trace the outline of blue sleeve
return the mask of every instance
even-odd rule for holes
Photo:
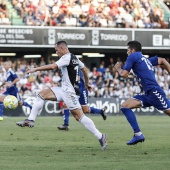
[[[83,79],[83,74],[81,70],[80,71],[80,68],[78,73],[80,77],[80,79]]]
[[[153,66],[157,66],[158,64],[158,56],[155,56],[147,59],[150,61]]]
[[[123,70],[130,71],[131,70],[133,65],[135,61],[134,60],[135,56],[134,58],[134,53],[133,53],[128,56],[125,64],[122,68]]]
[[[15,79],[19,77],[13,72],[11,72],[11,76]]]

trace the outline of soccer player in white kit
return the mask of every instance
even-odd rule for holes
[[[102,134],[95,126],[94,122],[91,119],[84,115],[81,106],[79,102],[79,89],[78,82],[79,78],[78,71],[80,68],[83,73],[85,81],[85,85],[88,90],[90,91],[92,90],[90,85],[89,84],[88,73],[87,69],[84,65],[75,55],[70,53],[66,42],[64,41],[60,41],[56,43],[55,47],[56,53],[60,59],[56,62],[55,63],[39,67],[33,68],[27,71],[27,73],[33,73],[37,71],[52,70],[57,68],[57,67],[61,69],[62,75],[62,86],[60,87],[53,87],[46,89],[42,90],[37,96],[37,99],[34,105],[28,118],[23,121],[19,122],[15,124],[22,127],[28,126],[29,127],[33,127],[35,122],[36,117],[42,108],[45,102],[45,100],[64,101],[68,108],[71,112],[75,119],[84,125],[86,129],[88,129],[95,136],[96,136],[99,141],[103,151],[104,150],[105,150],[107,146],[106,138],[106,134]]]

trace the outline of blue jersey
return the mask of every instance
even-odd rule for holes
[[[17,77],[18,79],[18,77],[14,71],[10,68],[7,72],[6,75],[6,82],[13,82]],[[6,88],[6,90],[5,94],[9,94],[14,95],[17,93],[18,93],[18,90],[15,83],[13,86]]]
[[[78,72],[80,78],[79,83],[78,81],[79,86],[80,94],[81,92],[81,91],[85,89],[85,84],[83,74],[81,70],[79,70],[79,74]]]
[[[150,90],[154,88],[159,86],[156,80],[154,71],[153,70],[153,66],[159,65],[158,64],[158,57],[156,56],[152,57],[147,59],[147,58],[143,56],[141,52],[135,52],[131,54],[127,57],[126,63],[123,67],[124,70],[130,71],[132,69],[134,73],[137,77],[137,78],[141,84],[143,88],[146,93]]]
[[[86,88],[85,89],[85,84],[83,74],[81,70],[79,70],[79,75],[80,79],[78,85],[79,85],[80,95],[79,101],[81,105],[87,105],[88,103],[88,92]]]

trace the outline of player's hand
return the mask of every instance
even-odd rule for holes
[[[90,92],[92,92],[92,88],[91,85],[86,85],[86,89]]]
[[[114,69],[119,70],[121,67],[121,63],[119,62],[117,62],[114,67]]]
[[[34,68],[30,69],[29,68],[26,72],[26,74],[32,73],[36,72],[36,69]]]

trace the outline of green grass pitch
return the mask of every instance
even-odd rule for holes
[[[167,116],[137,116],[138,121],[146,139],[144,143],[140,143],[134,146],[127,146],[126,142],[132,138],[133,132],[130,126],[127,122],[125,116],[108,116],[107,120],[104,122],[100,116],[93,116],[87,115],[93,120],[100,131],[106,133],[108,137],[108,148],[104,151],[101,150],[98,140],[78,122],[72,117],[70,119],[70,131],[59,131],[56,126],[62,123],[62,117],[37,117],[35,127],[31,129],[27,127],[23,128],[16,126],[14,122],[26,119],[22,117],[7,117],[2,121],[0,123],[0,169],[3,170],[170,170],[170,118]]]

